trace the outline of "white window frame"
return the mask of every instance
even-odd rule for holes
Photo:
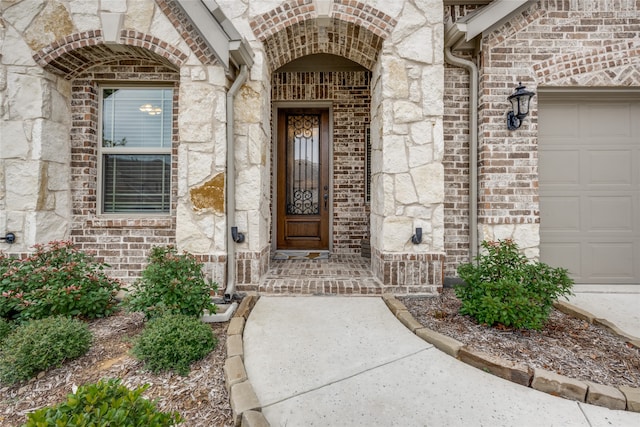
[[[174,122],[173,101],[176,88],[172,85],[117,84],[98,84],[98,130],[97,153],[97,189],[96,193],[98,214],[111,217],[129,217],[136,218],[153,216],[162,217],[170,216],[172,211],[172,201],[173,195],[171,189],[173,182],[173,158],[172,158]],[[155,147],[151,148],[141,147],[130,148],[112,147],[103,147],[103,94],[105,89],[172,89],[172,94],[171,107],[172,111],[171,116],[171,128],[170,143],[168,147]],[[169,188],[169,209],[165,212],[148,212],[144,211],[134,212],[105,212],[104,193],[104,171],[103,156],[106,154],[159,155],[169,155],[170,168],[169,173],[169,180],[168,184]]]

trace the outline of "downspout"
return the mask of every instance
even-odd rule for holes
[[[469,119],[469,174],[470,178],[469,187],[469,216],[470,250],[470,261],[474,259],[478,253],[478,176],[478,86],[478,68],[474,62],[453,55],[451,48],[461,39],[462,33],[460,37],[449,41],[444,48],[445,59],[449,64],[466,69],[469,73],[470,78]]]
[[[227,123],[226,130],[227,142],[226,146],[227,150],[226,196],[227,252],[227,284],[225,289],[224,300],[227,302],[231,300],[235,291],[236,273],[236,263],[234,234],[231,229],[235,226],[235,216],[236,196],[235,189],[236,185],[235,174],[235,156],[234,133],[234,106],[235,96],[242,85],[246,82],[248,75],[248,69],[247,65],[240,65],[240,71],[226,95],[226,119]]]

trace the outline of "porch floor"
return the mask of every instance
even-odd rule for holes
[[[383,291],[383,285],[374,275],[371,270],[371,260],[357,255],[348,255],[332,254],[328,259],[290,259],[284,260],[272,259],[269,271],[259,285],[258,292],[264,294],[330,295],[380,295]]]

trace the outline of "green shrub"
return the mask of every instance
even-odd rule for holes
[[[217,341],[210,326],[193,317],[180,314],[170,314],[152,319],[135,342],[132,352],[138,359],[144,361],[147,369],[153,372],[172,370],[182,375],[188,375],[191,363],[203,358],[214,349]]]
[[[76,249],[70,241],[55,241],[45,245],[36,245],[34,253],[23,260],[0,255],[0,317],[22,321],[58,315],[92,318],[102,317],[112,314],[117,308],[116,294],[121,288],[120,283],[106,275],[103,270],[107,265],[96,262],[91,256]]]
[[[86,353],[90,348],[92,336],[86,324],[76,319],[61,317],[52,317],[27,322],[19,326],[5,339],[0,356],[0,382],[11,384],[31,378],[38,373],[51,367],[60,366],[64,361],[76,358]]]
[[[0,344],[3,344],[2,343],[6,337],[10,334],[13,329],[12,324],[5,319],[4,318],[0,318]]]
[[[540,329],[547,320],[554,302],[561,296],[570,295],[573,282],[569,277],[566,268],[553,268],[543,263],[529,261],[519,250],[516,244],[510,240],[495,242],[483,242],[482,246],[486,252],[476,258],[476,263],[463,264],[458,269],[459,275],[466,284],[455,288],[455,293],[462,303],[460,313],[471,316],[479,323],[490,325],[500,324],[518,329]]]
[[[119,380],[112,379],[82,386],[74,393],[67,396],[66,402],[52,407],[45,407],[27,415],[27,423],[22,427],[89,426],[135,426],[168,427],[181,423],[183,420],[177,412],[169,413],[160,412],[156,407],[156,403],[143,398],[142,394],[149,386],[148,384],[132,390],[120,384]]]
[[[215,312],[215,306],[211,300],[211,292],[216,290],[216,284],[207,281],[202,270],[203,265],[195,259],[193,255],[186,253],[179,255],[174,246],[152,248],[149,258],[149,263],[142,273],[141,278],[134,283],[130,293],[125,302],[129,310],[144,312],[147,318],[157,317],[166,314],[183,314],[193,316],[201,316],[206,308],[211,313]]]

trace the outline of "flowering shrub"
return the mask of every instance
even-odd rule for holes
[[[0,254],[0,317],[22,321],[30,319],[39,319],[53,315],[80,316],[90,318],[103,317],[113,313],[116,309],[117,302],[115,296],[121,288],[120,282],[107,276],[103,270],[106,264],[97,263],[91,256],[74,248],[73,243],[68,241],[53,241],[46,245],[34,245],[35,253],[24,259],[11,258]]]
[[[130,311],[137,311],[144,312],[147,318],[157,317],[164,314],[183,314],[191,316],[200,316],[206,308],[211,313],[215,312],[215,306],[211,300],[211,292],[215,291],[217,286],[206,279],[202,270],[203,265],[195,259],[193,255],[187,253],[177,254],[176,248],[172,246],[152,248],[149,258],[149,263],[143,272],[141,278],[134,283],[130,294],[124,302]]]
[[[469,315],[481,323],[491,325],[500,324],[520,329],[540,329],[547,320],[554,302],[561,296],[570,295],[573,282],[569,277],[566,269],[551,267],[543,263],[529,261],[518,249],[517,245],[511,239],[495,242],[482,242],[485,253],[476,258],[476,263],[462,264],[458,269],[459,276],[466,282],[455,289],[456,295],[463,302],[459,313]]]

